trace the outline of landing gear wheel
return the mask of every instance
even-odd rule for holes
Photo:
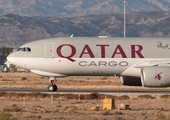
[[[54,82],[55,81],[54,77],[49,77],[50,86],[49,84],[48,89],[50,91],[57,91],[57,87]]]
[[[51,91],[57,91],[57,86],[55,85],[49,85],[48,90]]]
[[[57,91],[57,86],[56,85],[52,85],[54,86],[54,91]]]
[[[49,91],[53,91],[54,90],[54,86],[53,85],[49,85],[48,89]]]

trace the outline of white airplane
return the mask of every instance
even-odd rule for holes
[[[170,38],[112,38],[106,37],[96,38],[92,37],[88,38],[86,37],[82,38],[78,37],[70,37],[68,38],[53,38],[35,41],[22,45],[17,51],[10,54],[7,58],[9,62],[22,68],[27,69],[36,74],[43,76],[49,77],[49,82],[51,83],[48,88],[49,91],[56,91],[57,87],[54,83],[54,77],[79,76],[114,76],[116,75],[121,77],[121,81],[123,85],[136,85],[140,84],[145,87],[165,87],[170,86]]]

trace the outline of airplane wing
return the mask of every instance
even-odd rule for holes
[[[170,60],[166,60],[168,59],[164,60],[163,59],[157,60],[152,60],[154,59],[151,60],[147,59],[149,60],[142,61],[135,64],[131,66],[124,71],[119,75],[124,76],[129,76],[131,72],[132,74],[133,72],[133,76],[136,77],[142,76],[141,75],[141,68],[145,67],[149,66],[147,67],[152,66],[167,66],[165,67],[169,66],[170,68]]]
[[[148,61],[141,62],[133,66],[135,68],[141,68],[147,66],[170,66],[170,60],[146,60]]]

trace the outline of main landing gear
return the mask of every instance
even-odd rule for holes
[[[57,87],[54,83],[54,77],[49,77],[50,86],[49,84],[48,89],[50,91],[57,91]]]

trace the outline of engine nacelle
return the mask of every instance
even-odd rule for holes
[[[141,70],[141,78],[142,86],[147,87],[169,87],[170,85],[170,67],[154,66],[150,66],[152,67],[143,67]]]
[[[141,78],[133,77],[121,76],[120,79],[121,77],[121,81],[122,85],[133,86],[142,86],[141,82]]]

